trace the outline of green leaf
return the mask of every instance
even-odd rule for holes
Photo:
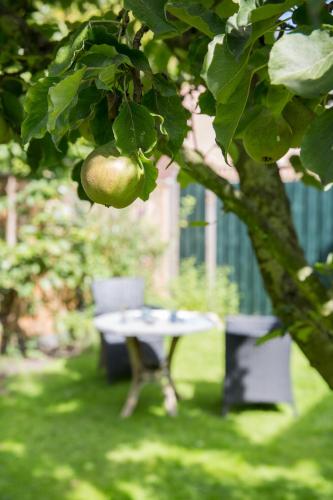
[[[114,139],[112,127],[112,123],[109,119],[108,114],[108,103],[106,98],[104,98],[97,104],[94,116],[90,123],[90,127],[96,144],[101,146],[113,140]]]
[[[114,59],[118,54],[117,50],[114,46],[103,44],[98,45],[94,44],[89,49],[89,50],[84,52],[82,56],[78,59],[78,63],[83,64],[90,67],[96,68],[100,68],[109,65]]]
[[[49,93],[49,101],[50,101],[48,122],[47,125],[48,131],[53,133],[58,138],[63,135],[63,127],[59,127],[60,131],[56,130],[58,125],[57,122],[62,113],[70,106],[72,106],[76,104],[78,96],[78,90],[86,70],[86,68],[84,67],[62,80],[57,84],[50,88]]]
[[[181,168],[180,167],[177,177],[177,181],[182,189],[184,189],[188,187],[191,184],[196,182],[190,175]],[[178,164],[182,162],[180,161],[179,160],[179,156],[177,156],[176,159]]]
[[[97,86],[106,90],[112,89],[114,85],[118,69],[116,65],[112,64],[113,65],[108,66],[101,71],[100,72],[98,76],[99,80],[98,82],[97,80]],[[99,82],[103,83],[100,87]]]
[[[192,221],[188,223],[188,226],[191,227],[205,227],[209,225],[209,222],[205,221],[201,221],[197,220],[199,221]]]
[[[116,145],[120,152],[126,155],[130,155],[134,153],[138,154],[139,150],[146,152],[151,151],[157,142],[157,136],[155,128],[155,121],[153,117],[145,106],[132,102],[124,102],[121,106],[117,117],[114,122],[113,127],[114,136],[116,141]]]
[[[79,160],[74,166],[71,175],[72,180],[77,183],[77,194],[79,199],[83,201],[89,201],[92,205],[93,203],[89,198],[85,192],[81,182],[81,169],[83,164],[83,160]]]
[[[238,25],[236,26],[245,26],[249,23],[251,12],[257,8],[257,4],[256,0],[239,0],[239,8],[237,13],[233,16],[236,24]]]
[[[244,0],[239,0],[239,9],[235,16],[235,21],[238,26],[244,26],[274,17],[278,17],[296,5],[303,3],[303,0],[282,0],[274,1]]]
[[[177,31],[171,24],[167,22],[165,8],[167,0],[124,0],[124,7],[132,11],[135,17],[139,19],[142,23],[147,24],[152,31],[157,35],[163,35]]]
[[[97,68],[96,64],[104,59],[103,67],[107,58],[115,57],[117,53],[129,57],[123,60],[127,64],[132,64],[142,71],[149,72],[151,71],[148,61],[142,51],[130,48],[125,44],[119,43],[115,35],[114,29],[114,25],[100,19],[93,19],[79,29],[75,31],[66,39],[66,43],[59,49],[54,62],[49,66],[49,75],[61,75],[71,68],[76,60],[82,63],[95,61],[92,66]],[[88,51],[83,55],[82,52],[87,44],[92,45]]]
[[[121,64],[125,64],[131,63],[128,57],[122,54],[120,54],[113,59],[112,63],[108,65],[101,70],[98,75],[98,79],[96,84],[98,87],[107,90],[113,89],[117,73],[119,73],[119,69],[118,69]]]
[[[70,108],[69,117],[69,124],[71,128],[75,128],[84,120],[92,116],[96,106],[101,99],[102,99],[103,95],[94,85],[79,90],[77,101],[75,106]]]
[[[275,43],[271,51],[269,63],[269,75],[272,83],[276,85],[283,85],[296,94],[307,98],[316,97],[325,94],[333,88],[333,39],[327,31],[321,30],[315,30],[308,34],[295,32],[290,34],[285,35]]]
[[[301,161],[299,156],[295,155],[294,155],[290,157],[290,162],[294,169],[297,173],[301,174],[301,182],[307,186],[313,187],[320,190],[323,190],[323,186],[317,176],[305,169]]]
[[[154,88],[163,96],[167,97],[177,95],[177,90],[175,84],[168,79],[164,74],[160,73],[153,75],[153,79],[152,83]]]
[[[266,105],[272,112],[277,117],[281,115],[282,111],[286,105],[291,99],[293,95],[283,86],[269,86],[268,92],[266,98]]]
[[[116,47],[119,53],[123,55],[128,57],[132,65],[139,70],[144,72],[149,75],[152,73],[149,62],[147,58],[144,53],[140,50],[132,49],[127,46],[128,45],[122,44],[118,44]]]
[[[35,85],[31,86],[28,91],[24,101],[24,105],[25,117],[23,121],[21,130],[23,143],[28,143],[33,138],[42,138],[45,134],[47,129],[48,113],[48,93],[50,88],[58,79],[49,77],[38,81]]]
[[[22,80],[19,78],[8,76],[4,77],[3,75],[2,78],[2,88],[7,91],[10,92],[18,97],[20,97],[24,92],[23,87]]]
[[[328,9],[325,0],[312,0],[294,10],[292,17],[292,21],[295,25],[300,26],[304,26],[319,27],[324,24],[333,24],[333,18]]]
[[[201,113],[204,114],[211,116],[215,116],[216,114],[216,103],[214,98],[212,94],[207,90],[199,96],[199,104]]]
[[[23,113],[23,109],[21,103],[19,99],[16,95],[11,92],[7,91],[2,91],[2,101],[3,109],[7,118],[13,128],[20,130]]]
[[[278,337],[281,337],[286,334],[286,328],[284,327],[277,327],[279,328],[274,328],[274,329],[268,332],[268,333],[257,339],[256,344],[258,346],[263,344],[270,340],[274,339]]]
[[[150,160],[145,157],[144,155],[140,154],[139,157],[139,162],[144,170],[144,182],[143,187],[141,193],[139,197],[144,201],[148,200],[151,192],[155,189],[157,185],[156,181],[158,176],[158,170],[154,163]]]
[[[308,170],[317,174],[320,178],[323,184],[325,185],[333,182],[333,109],[327,109],[324,113],[316,117],[313,122],[307,130],[301,145],[301,160],[304,167]]]
[[[143,102],[152,112],[163,117],[164,119],[163,126],[168,136],[168,145],[174,155],[182,145],[188,131],[187,120],[189,117],[189,113],[182,105],[181,99],[178,95],[168,96],[163,96],[151,89],[145,96]]]
[[[57,149],[55,146],[51,138],[50,134],[46,133],[44,137],[40,139],[32,139],[27,150],[27,160],[32,170],[34,177],[42,175],[44,170],[52,171],[56,176],[58,171],[63,176],[64,160],[67,150],[67,146],[66,142],[60,142]]]
[[[219,17],[219,16],[210,10],[206,9],[200,2],[181,2],[174,1],[168,3],[167,6],[168,11],[186,23],[191,27],[194,27],[208,36],[213,37],[216,35],[224,33],[225,24]]]
[[[226,19],[230,17],[235,14],[238,10],[238,5],[232,0],[224,0],[218,4],[215,9],[216,12],[218,16],[224,19]]]
[[[227,102],[229,98],[235,90],[242,79],[246,69],[249,54],[249,50],[243,53],[240,57],[236,57],[229,49],[227,45],[226,35],[220,35],[215,37],[213,41],[209,44],[208,51],[204,64],[202,74],[203,79],[206,81],[208,88],[218,102]]]
[[[288,0],[282,1],[284,0],[277,2],[265,2],[265,5],[259,6],[251,11],[250,16],[250,20],[252,23],[264,20],[273,17],[279,16],[289,10],[290,8],[303,3],[304,0]],[[249,0],[240,0],[245,4]]]
[[[119,43],[116,37],[112,31],[110,31],[110,25],[108,24],[106,25],[101,22],[95,22],[91,21],[91,33],[89,39],[95,44],[101,46],[103,45],[106,46],[114,47],[118,53],[128,57],[127,61],[123,60],[127,64],[135,66],[138,69],[147,73],[151,73],[151,69],[148,61],[144,53],[140,50],[130,48],[127,44]]]
[[[222,150],[225,156],[228,153],[230,145],[244,111],[248,98],[253,72],[248,71],[244,76],[242,80],[227,102],[217,104],[216,116],[214,122],[214,127],[216,135],[216,139]]]
[[[65,42],[63,46],[59,48],[53,63],[49,67],[49,72],[50,76],[60,75],[70,68],[78,54],[84,49],[85,41],[89,38],[90,32],[90,24],[83,24],[80,28],[69,35]]]

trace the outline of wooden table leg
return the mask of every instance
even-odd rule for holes
[[[169,382],[172,386],[176,396],[177,400],[180,400],[180,397],[177,391],[173,380],[171,374],[171,366],[172,362],[176,349],[180,337],[172,337],[168,356],[167,361],[168,374]]]
[[[161,370],[152,371],[145,368],[138,338],[134,337],[127,337],[126,340],[132,371],[132,383],[125,403],[120,415],[124,418],[131,416],[137,405],[141,389],[145,382],[156,379],[161,383],[164,396],[164,403],[167,413],[171,416],[176,416],[179,396],[176,390],[175,385],[170,373],[171,363],[175,352],[179,337],[173,337],[171,341],[169,352],[166,360],[162,363]]]
[[[162,367],[161,383],[164,395],[164,405],[167,413],[171,416],[176,416],[178,409],[178,396],[168,368],[167,363],[165,363]]]
[[[172,337],[169,350],[168,357],[167,356],[168,368],[170,369],[171,364],[173,359],[176,348],[177,345],[180,338],[181,337]]]
[[[176,416],[178,411],[178,400],[180,399],[179,395],[176,390],[174,382],[171,375],[171,365],[174,354],[180,337],[173,337],[171,341],[169,352],[166,361],[162,366],[162,384],[164,395],[164,402],[165,408],[167,412],[170,416]]]
[[[125,403],[121,412],[121,417],[126,418],[131,416],[137,405],[141,388],[142,388],[143,382],[144,365],[143,364],[139,341],[136,337],[127,337],[126,340],[131,366],[132,372],[132,380],[131,387],[128,394],[127,399]]]

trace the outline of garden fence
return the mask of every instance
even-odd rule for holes
[[[222,203],[218,200],[216,206],[216,228],[217,250],[216,255],[217,265],[225,265],[231,267],[231,278],[238,283],[240,294],[240,309],[242,313],[253,314],[271,314],[271,305],[270,300],[265,291],[258,267],[247,232],[246,226],[232,213],[224,213]],[[286,188],[291,204],[295,225],[308,260],[311,264],[319,260],[324,260],[329,252],[333,250],[333,189],[326,192],[322,192],[298,182],[286,183]],[[190,226],[181,230],[180,243],[180,259],[195,257],[197,263],[203,263],[205,259],[205,236],[207,232],[204,226]],[[190,216],[188,221],[205,221],[205,191],[203,187],[197,184],[192,184],[182,191],[181,196],[190,195],[196,197],[196,204],[194,210]]]

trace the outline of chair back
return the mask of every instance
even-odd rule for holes
[[[239,314],[237,315],[230,315],[226,317],[226,333],[230,335],[244,335],[248,337],[260,337],[266,334],[272,330],[279,328],[281,324],[278,318],[274,316],[253,315]]]
[[[142,278],[134,277],[117,277],[115,278],[95,280],[92,285],[92,291],[95,304],[95,314],[97,315],[124,310],[141,308],[144,304],[144,281]]]

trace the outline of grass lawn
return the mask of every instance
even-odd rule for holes
[[[52,362],[40,372],[13,376],[7,379],[0,395],[0,500],[193,500],[295,500],[333,499],[333,396],[295,347],[293,353],[293,368],[295,393],[300,415],[296,420],[286,406],[279,411],[248,410],[231,414],[225,419],[220,418],[222,367],[222,333],[215,332],[209,335],[199,335],[183,339],[175,358],[174,372],[179,391],[184,398],[180,406],[180,415],[174,419],[164,416],[159,390],[153,386],[144,389],[138,409],[131,419],[122,421],[118,415],[128,387],[127,382],[110,387],[96,369],[96,353],[93,349],[77,358]]]

